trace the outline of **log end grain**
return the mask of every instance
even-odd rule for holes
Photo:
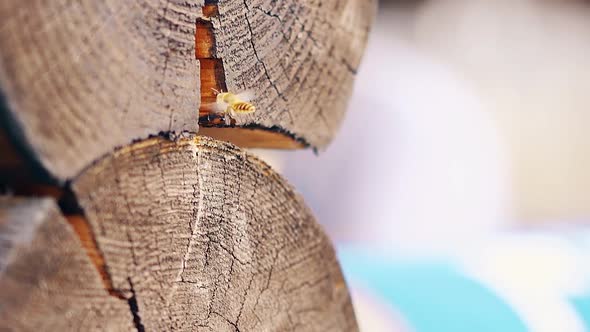
[[[102,252],[115,290],[133,295],[142,325],[148,330],[190,329],[196,327],[206,330],[224,331],[268,330],[353,331],[357,329],[348,291],[331,244],[297,193],[266,164],[235,146],[204,137],[173,142],[157,138],[135,143],[108,156],[85,171],[72,185]]]

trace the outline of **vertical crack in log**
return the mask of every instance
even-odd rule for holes
[[[145,328],[141,321],[141,318],[139,314],[139,308],[138,306],[136,294],[134,289],[133,284],[130,278],[128,278],[128,282],[130,287],[131,296],[128,300],[128,305],[129,303],[130,310],[133,316],[133,321],[134,325],[138,332],[144,332]]]
[[[204,5],[202,9],[203,15],[204,16],[208,18],[217,16],[219,15],[218,6],[218,0],[204,0]]]
[[[216,96],[214,90],[221,91],[227,91],[225,79],[225,72],[223,60],[217,57],[215,53],[216,40],[215,42],[213,23],[210,19],[219,15],[217,1],[212,1],[208,0],[202,8],[204,19],[196,19],[195,42],[195,55],[200,64],[201,94],[201,106],[199,110],[199,126],[205,127],[230,125],[235,124],[235,120],[228,124],[225,123],[225,116],[221,113],[213,113],[211,108],[207,105],[215,102]]]
[[[86,218],[85,213],[79,204],[68,183],[60,194],[58,203],[62,213],[75,232],[79,239],[81,244],[90,260],[95,267],[100,276],[105,288],[110,295],[122,299],[126,299],[123,290],[118,290],[113,286],[112,279],[109,272],[108,272],[104,255],[100,249],[94,233],[89,223]]]

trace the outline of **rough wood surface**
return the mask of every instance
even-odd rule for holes
[[[0,4],[0,90],[2,95],[1,122],[10,128],[11,140],[17,140],[57,180],[64,181],[74,176],[91,163],[119,146],[162,132],[197,131],[201,102],[210,99],[213,86],[234,91],[247,88],[255,91],[257,111],[254,115],[236,118],[237,125],[255,124],[260,128],[279,128],[315,147],[324,147],[334,135],[342,118],[372,17],[375,0],[309,0],[261,1],[225,0],[219,1],[188,0],[121,1],[65,0],[2,0]],[[225,125],[213,116],[212,122],[201,116],[202,125]],[[198,22],[209,22],[204,29],[197,29]]]
[[[74,232],[63,217],[59,214],[57,206],[52,199],[0,197],[0,331],[126,331],[134,329],[132,313],[127,301],[109,295],[104,286],[99,275],[86,254]]]
[[[209,139],[197,137],[173,142],[157,138],[136,143],[102,159],[73,181],[72,186],[85,213],[115,291],[126,297],[136,299],[135,323],[146,330],[247,331],[353,331],[357,329],[348,292],[330,243],[301,199],[285,181],[264,163],[232,145]]]
[[[13,126],[18,126],[34,152],[46,168],[59,179],[67,179],[113,148],[161,131],[197,130],[199,99],[199,64],[194,55],[195,20],[201,13],[202,1],[166,0],[159,1],[81,0],[77,1],[5,0],[0,2],[0,86],[11,113]]]

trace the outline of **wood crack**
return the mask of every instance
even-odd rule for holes
[[[204,200],[204,192],[200,188],[203,182],[202,176],[200,172],[198,174],[198,184],[193,185],[193,196],[197,196],[197,190],[198,192],[198,199],[196,215],[194,221],[189,219],[189,227],[191,235],[188,242],[185,254],[183,256],[181,264],[181,269],[176,279],[178,281],[185,282],[183,275],[186,268],[186,262],[189,260],[192,246],[193,246],[196,235],[197,237],[196,227],[200,220],[202,213],[202,207]],[[195,150],[196,158],[196,164],[199,168],[201,164],[201,153],[198,149],[196,152]],[[205,267],[207,264],[207,260],[206,258]],[[205,256],[207,259],[207,255]]]
[[[248,11],[244,15],[250,35],[250,42],[255,56],[257,60],[262,66],[266,77],[273,88],[277,93],[279,97],[285,101],[288,101],[286,97],[280,91],[272,79],[267,68],[265,63],[261,59],[258,54],[254,41],[254,35],[252,27],[250,21],[248,17],[248,13],[250,9],[247,3],[247,0],[244,0],[244,5]]]
[[[135,327],[138,332],[145,332],[145,328],[141,321],[141,318],[139,314],[139,309],[137,301],[136,293],[134,289],[133,284],[130,278],[128,278],[128,282],[130,287],[130,290],[132,295],[131,296],[128,300],[128,305],[129,303],[130,310],[133,316],[133,322]]]
[[[240,332],[240,330],[237,324],[233,322],[226,317],[221,314],[214,311],[211,313],[214,314],[222,318],[223,319],[234,328],[235,332]]]

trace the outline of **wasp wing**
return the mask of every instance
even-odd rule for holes
[[[202,106],[203,109],[209,110],[215,113],[221,113],[225,111],[227,109],[228,105],[227,103],[221,102],[212,102],[208,103],[203,103]]]
[[[238,92],[240,93],[236,93],[236,98],[241,101],[247,102],[251,101],[256,98],[254,91],[250,90],[245,90],[243,91]]]

